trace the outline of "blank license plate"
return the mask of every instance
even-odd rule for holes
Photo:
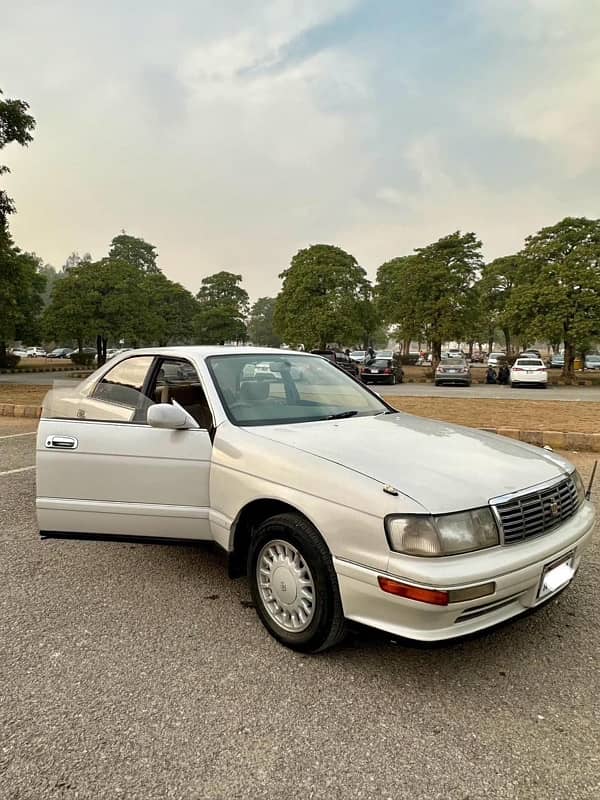
[[[537,598],[541,599],[550,594],[567,585],[572,579],[575,573],[573,565],[575,552],[571,552],[558,562],[553,562],[545,567],[543,573]]]

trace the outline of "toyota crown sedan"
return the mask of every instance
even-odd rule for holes
[[[594,512],[575,467],[556,454],[492,434],[400,413],[361,383],[319,355],[255,348],[184,347],[135,350],[120,354],[75,387],[55,388],[45,398],[37,439],[37,511],[41,536],[156,541],[209,540],[227,552],[231,577],[247,576],[257,613],[267,630],[284,645],[305,652],[321,651],[341,640],[350,621],[418,640],[444,640],[481,630],[547,602],[573,580],[594,525]]]

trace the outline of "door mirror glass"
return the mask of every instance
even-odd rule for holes
[[[184,409],[179,406],[166,403],[158,403],[149,408],[147,414],[147,421],[150,426],[157,428],[170,429],[174,430],[194,427],[198,427],[196,423],[191,419],[189,414]]]

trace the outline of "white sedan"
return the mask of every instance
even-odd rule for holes
[[[187,347],[134,350],[117,356],[75,387],[56,388],[46,396],[37,439],[37,511],[41,536],[159,541],[210,540],[227,552],[231,577],[247,576],[259,618],[270,633],[288,647],[307,652],[321,651],[342,639],[349,620],[420,640],[444,640],[481,630],[542,604],[571,583],[594,527],[594,511],[575,468],[556,454],[491,434],[396,412],[373,392],[323,358],[309,354],[254,348]]]
[[[546,389],[548,381],[548,373],[546,365],[541,358],[528,356],[516,359],[510,371],[510,383],[513,388],[523,385],[536,385]]]

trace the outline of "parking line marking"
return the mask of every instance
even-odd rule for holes
[[[35,465],[31,465],[33,466],[29,466],[15,469],[6,471],[0,472],[0,477],[9,475],[23,472],[35,469]]]
[[[31,431],[33,432],[15,433],[17,434],[4,435],[0,436],[0,440],[25,436],[29,436],[36,435],[37,431]]]

